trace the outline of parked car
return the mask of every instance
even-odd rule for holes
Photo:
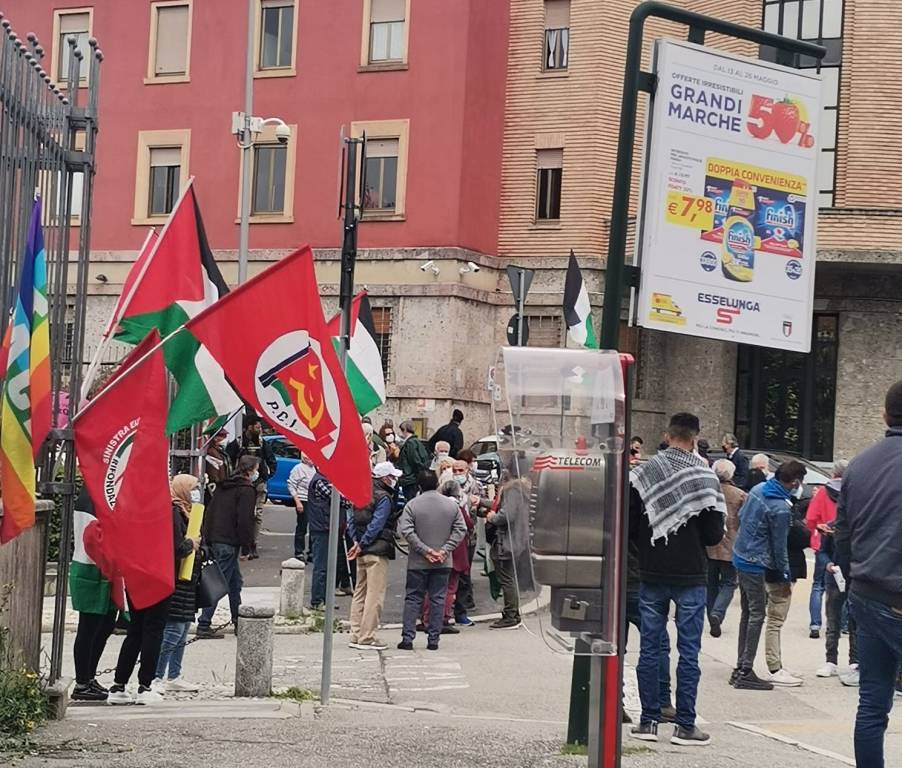
[[[774,473],[779,465],[786,461],[793,460],[801,462],[806,467],[806,474],[804,479],[805,495],[810,495],[819,487],[826,484],[831,478],[823,468],[804,458],[787,452],[775,452],[767,450],[741,449],[739,450],[750,459],[757,453],[762,453],[768,456],[769,462],[768,473]],[[712,462],[725,457],[723,450],[718,449],[709,451],[708,457]]]
[[[281,435],[266,435],[263,439],[269,442],[272,446],[276,459],[277,468],[275,473],[267,482],[267,492],[269,500],[293,506],[294,501],[288,489],[287,483],[290,472],[300,461],[300,450],[293,444]]]
[[[477,468],[474,474],[479,482],[497,482],[501,476],[502,463],[498,452],[498,438],[494,434],[482,438],[473,443],[469,448],[477,456]]]

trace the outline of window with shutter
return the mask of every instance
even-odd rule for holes
[[[368,0],[369,9],[368,50],[367,61],[372,64],[406,61],[406,31],[408,0]]]
[[[189,62],[191,14],[191,2],[159,2],[151,5],[152,21],[151,49],[152,57],[148,74],[148,80],[187,79]]]
[[[57,83],[64,87],[68,81],[69,71],[69,50],[68,39],[73,36],[76,41],[76,46],[83,54],[79,67],[78,80],[80,84],[86,84],[90,59],[90,50],[88,42],[91,36],[92,16],[92,9],[86,8],[58,10],[54,12],[54,28],[53,53]]]
[[[563,149],[543,149],[536,152],[537,171],[536,190],[536,221],[548,220],[560,220],[562,177]]]
[[[545,33],[544,70],[561,70],[568,68],[570,27],[570,0],[545,0]]]

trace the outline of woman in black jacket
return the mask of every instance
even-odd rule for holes
[[[195,540],[187,538],[187,526],[192,503],[200,501],[200,489],[198,479],[192,475],[180,474],[171,480],[171,490],[173,513],[173,525],[175,540],[184,542],[186,546],[177,549],[175,590],[171,600],[153,687],[160,693],[167,691],[196,692],[199,687],[180,678],[185,645],[190,625],[194,622],[197,609],[196,602],[196,593],[200,567],[200,557],[195,557],[193,570],[188,580],[178,578],[182,559],[196,550]]]

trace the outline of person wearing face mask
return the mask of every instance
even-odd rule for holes
[[[437,441],[435,445],[432,463],[430,469],[437,470],[443,462],[454,461],[450,455],[450,446],[448,442],[442,441]]]
[[[238,610],[241,600],[242,577],[239,565],[239,554],[242,547],[249,547],[253,544],[255,515],[256,484],[259,479],[259,458],[247,455],[240,458],[233,476],[219,484],[210,504],[205,511],[202,531],[205,547],[217,562],[229,587],[229,600],[232,623],[237,627]],[[221,639],[223,635],[212,630],[211,625],[216,606],[204,608],[198,621],[197,638]]]
[[[468,611],[476,608],[472,583],[471,570],[476,548],[476,521],[480,509],[489,509],[491,505],[485,489],[475,476],[476,460],[475,454],[467,448],[458,453],[458,462],[454,466],[454,478],[461,484],[462,498],[466,504],[467,513],[473,524],[468,524],[468,534],[461,546],[465,546],[466,558],[466,568],[459,573],[456,597],[453,608],[456,626],[476,626],[468,616]]]
[[[262,421],[255,413],[246,418],[244,434],[241,440],[236,440],[229,444],[227,451],[233,464],[236,465],[241,457],[250,456],[258,459],[258,475],[255,481],[255,525],[253,542],[246,548],[242,549],[241,556],[245,559],[258,559],[257,542],[262,525],[263,509],[267,499],[267,483],[276,472],[277,467],[275,454],[271,443],[263,439]]]
[[[362,422],[362,426],[365,439],[366,439],[370,454],[370,463],[372,467],[387,460],[385,449],[376,443],[376,437],[372,425],[367,422]]]
[[[197,609],[196,593],[200,570],[200,558],[195,557],[193,571],[188,579],[180,579],[178,573],[181,563],[177,558],[175,590],[169,605],[169,612],[165,628],[153,687],[158,693],[173,692],[198,692],[198,686],[181,678],[184,652],[190,626],[195,620]],[[174,533],[176,540],[187,539],[187,526],[192,504],[201,502],[201,494],[197,478],[191,475],[176,475],[171,482]]]
[[[208,506],[218,484],[230,477],[233,469],[233,462],[227,451],[228,433],[225,429],[220,429],[207,447],[205,458],[205,466],[206,484],[204,490],[204,504]]]
[[[399,484],[407,501],[415,497],[417,493],[417,485],[419,474],[425,469],[430,468],[431,462],[425,445],[416,435],[414,423],[410,420],[406,420],[400,424],[401,442],[399,455],[395,463],[402,473]]]
[[[381,435],[386,455],[386,460],[397,464],[400,452],[400,448],[394,432],[392,428],[383,428]]]
[[[753,669],[767,608],[768,591],[766,575],[769,571],[780,580],[772,583],[785,586],[791,582],[788,541],[792,520],[793,492],[800,487],[807,469],[799,461],[791,460],[779,465],[774,477],[752,489],[739,513],[740,523],[733,550],[733,562],[737,570],[741,597],[741,614],[737,664],[730,681],[734,688],[748,690],[771,690],[774,682],[758,678]]]
[[[135,704],[156,704],[162,701],[162,693],[152,688],[173,598],[171,594],[161,601],[149,607],[138,609],[129,601],[129,611],[130,619],[126,637],[121,646],[115,673],[114,684],[110,687],[107,702],[114,705]],[[198,487],[198,479],[190,475],[176,475],[171,482],[173,525],[173,540],[176,584],[181,559],[198,550],[200,538],[187,538],[187,517],[192,501],[191,492]],[[140,657],[137,694],[134,698],[126,689],[130,678]]]
[[[396,483],[403,473],[388,461],[375,465],[372,471],[373,489],[372,499],[366,507],[352,509],[348,516],[347,531],[353,545],[348,554],[348,561],[357,561],[357,579],[352,600],[350,615],[350,647],[361,650],[385,650],[389,646],[375,636],[380,623],[388,579],[389,561],[395,559],[395,527],[398,516],[393,503]]]

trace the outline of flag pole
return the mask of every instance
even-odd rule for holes
[[[112,334],[124,314],[127,306],[126,302],[117,301],[112,311],[109,319],[85,376],[81,391],[81,399],[85,400],[92,385],[100,364],[102,353],[108,345]],[[155,228],[151,227],[141,247],[138,252],[139,256],[144,252],[156,232]]]
[[[357,194],[358,144],[364,148],[360,162],[362,168],[365,162],[365,135],[363,138],[344,138],[347,155],[345,182],[345,194],[340,286],[340,341],[338,354],[341,371],[345,372],[350,342],[350,327],[357,246],[358,213]],[[340,505],[340,496],[333,484],[331,496],[329,538],[326,580],[327,584],[321,678],[321,701],[324,706],[330,703],[334,630],[335,602],[333,594],[337,570]],[[361,183],[360,196],[364,192]]]

